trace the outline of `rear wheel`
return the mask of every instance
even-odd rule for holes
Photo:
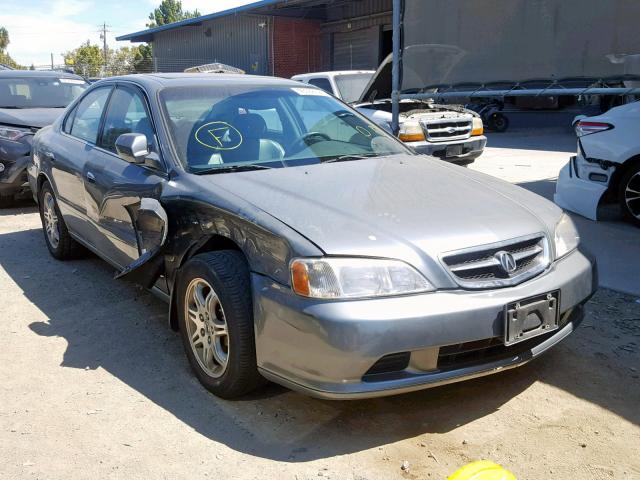
[[[488,121],[488,125],[487,125],[489,129],[500,133],[504,132],[508,129],[509,125],[509,121],[507,117],[500,113],[495,113],[490,116]]]
[[[181,270],[178,283],[178,310],[181,335],[185,351],[191,366],[200,382],[212,393],[223,398],[232,398],[244,395],[264,383],[257,370],[252,301],[248,267],[242,253],[230,250],[200,254],[189,260]]]
[[[46,244],[52,256],[60,260],[75,258],[81,250],[81,247],[70,235],[58,207],[56,199],[50,184],[45,182],[42,187],[39,194],[39,208]]]
[[[637,164],[625,173],[620,182],[619,195],[619,201],[624,218],[628,221],[640,227],[640,164]]]

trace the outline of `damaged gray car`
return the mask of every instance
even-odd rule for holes
[[[555,205],[534,194],[491,177],[416,154],[365,117],[319,89],[286,80],[249,76],[191,74],[154,74],[115,78],[93,84],[53,125],[36,133],[29,181],[39,205],[47,247],[56,259],[72,258],[84,246],[115,266],[118,276],[143,284],[168,302],[170,327],[180,332],[187,357],[202,385],[224,399],[243,395],[269,380],[320,398],[349,399],[394,394],[481,376],[522,365],[566,338],[583,319],[583,306],[597,288],[595,264],[579,249],[579,237],[571,220]]]

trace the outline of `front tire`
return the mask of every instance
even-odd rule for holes
[[[623,176],[620,183],[619,194],[619,201],[623,218],[633,224],[640,227],[640,164],[637,164],[628,171]]]
[[[46,244],[52,256],[59,260],[64,260],[76,258],[81,250],[81,246],[71,237],[60,211],[51,185],[45,181],[39,193],[39,208]]]
[[[224,250],[196,255],[185,264],[179,275],[177,290],[179,328],[185,351],[191,366],[202,385],[215,395],[227,399],[235,398],[246,394],[263,384],[264,380],[257,371],[252,300],[249,271],[245,258],[239,251]]]
[[[500,133],[504,133],[509,127],[509,122],[508,118],[504,115],[500,113],[493,113],[490,117],[488,121],[488,129]]]

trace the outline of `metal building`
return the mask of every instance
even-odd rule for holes
[[[116,40],[153,43],[154,69],[161,72],[182,71],[188,67],[215,62],[225,63],[242,69],[249,73],[274,75],[286,77],[311,71],[341,69],[375,69],[392,50],[392,0],[262,0],[240,7],[121,36]]]

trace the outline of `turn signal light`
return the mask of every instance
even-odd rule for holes
[[[417,122],[409,122],[402,125],[401,126],[399,134],[399,139],[404,142],[409,142],[424,141],[425,137],[424,132],[421,125]]]
[[[308,271],[307,266],[302,262],[298,261],[294,261],[291,266],[292,280],[292,286],[294,291],[298,294],[304,296],[310,296],[310,287]]]
[[[484,131],[483,123],[482,119],[478,117],[474,117],[472,123],[472,129],[471,136],[476,136],[483,135]]]

